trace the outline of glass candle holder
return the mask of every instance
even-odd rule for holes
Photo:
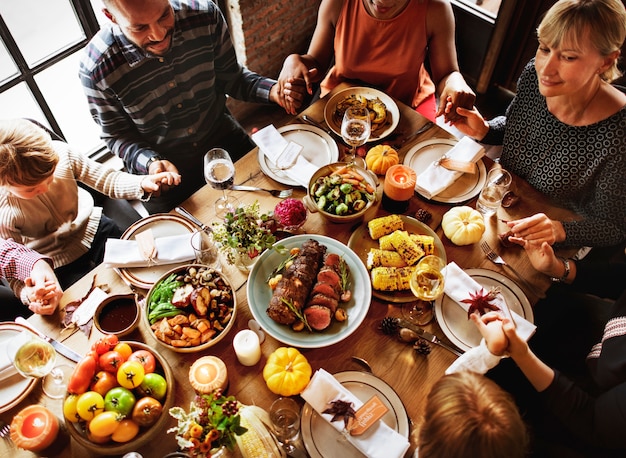
[[[414,170],[404,165],[399,164],[389,167],[386,173],[383,188],[383,193],[382,206],[388,211],[394,213],[404,213],[408,208],[410,200],[413,196],[416,182],[416,174]]]

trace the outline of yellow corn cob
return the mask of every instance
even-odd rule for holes
[[[408,266],[410,267],[376,267],[371,270],[372,287],[376,290],[381,291],[393,291],[406,290],[410,289],[410,279],[416,267]]]
[[[424,255],[434,255],[434,237],[426,235],[410,234],[410,238],[424,251]]]
[[[417,263],[420,258],[424,256],[424,252],[409,236],[406,232],[400,231],[395,231],[390,239],[391,243],[395,250],[406,263],[408,265],[413,265]]]
[[[367,267],[369,271],[374,267],[402,267],[406,266],[406,264],[397,252],[393,251],[376,249],[377,248],[371,248],[368,254],[367,261]]]
[[[400,216],[395,214],[387,216],[376,218],[368,222],[368,227],[370,235],[372,239],[376,240],[383,236],[391,233],[397,230],[402,230],[404,227],[403,221]]]
[[[391,242],[394,233],[390,233],[381,237],[378,239],[379,243],[379,249],[384,250],[395,250]],[[403,232],[407,234],[409,233],[406,231],[401,231]]]
[[[259,407],[253,406],[240,405],[239,413],[241,426],[249,430],[242,435],[235,437],[239,450],[244,458],[276,458],[285,457],[286,454],[276,441],[276,439],[270,434],[268,429],[270,422],[268,413]]]

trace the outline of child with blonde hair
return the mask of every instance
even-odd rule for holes
[[[64,289],[83,276],[103,260],[106,238],[118,238],[122,232],[114,221],[103,215],[102,208],[95,206],[92,196],[84,189],[78,186],[80,182],[112,198],[127,199],[141,199],[160,190],[161,185],[174,186],[180,184],[180,175],[170,172],[139,176],[116,170],[96,162],[73,150],[64,142],[54,141],[44,129],[25,119],[0,120],[0,238],[12,239],[51,258],[58,278]]]

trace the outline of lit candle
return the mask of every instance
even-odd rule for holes
[[[198,393],[209,393],[217,389],[225,390],[228,384],[228,378],[226,366],[222,360],[215,356],[204,356],[195,361],[192,365],[189,372],[189,379],[191,384]]]
[[[416,172],[409,167],[399,164],[390,167],[386,172],[383,189],[383,206],[390,211],[405,211],[408,207],[409,201],[413,195],[416,182]]]
[[[233,340],[233,345],[237,358],[242,365],[248,366],[252,366],[258,363],[261,357],[261,351],[259,339],[256,333],[251,330],[243,330],[236,334]]]
[[[41,451],[49,447],[56,439],[59,432],[59,422],[56,416],[50,411],[44,407],[39,405],[30,405],[19,412],[13,419],[11,425],[11,437],[16,445],[25,450],[36,452]]]

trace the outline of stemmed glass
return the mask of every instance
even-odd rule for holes
[[[344,114],[341,127],[341,134],[343,139],[350,147],[350,152],[344,156],[344,161],[350,163],[365,167],[365,163],[364,159],[356,155],[356,148],[366,143],[371,133],[371,121],[368,108],[362,106],[355,105],[349,107]]]
[[[239,202],[237,198],[226,195],[226,190],[231,188],[234,182],[235,168],[232,160],[229,154],[226,150],[219,148],[213,148],[206,153],[204,157],[204,174],[206,182],[214,188],[223,190],[223,196],[218,199],[215,203],[215,208],[217,216],[222,217],[229,211],[233,211],[238,206]]]
[[[408,303],[404,305],[402,311],[405,318],[422,326],[428,324],[433,318],[433,301],[437,299],[443,294],[444,286],[444,276],[442,270],[445,266],[444,262],[439,256],[433,255],[429,255],[422,258],[418,263],[415,270],[410,279],[410,289],[419,301]]]
[[[8,341],[6,348],[7,356],[17,370],[23,377],[30,378],[41,378],[43,391],[49,398],[58,399],[64,397],[72,368],[68,365],[55,366],[57,353],[52,345],[39,337],[29,332],[24,331]]]

